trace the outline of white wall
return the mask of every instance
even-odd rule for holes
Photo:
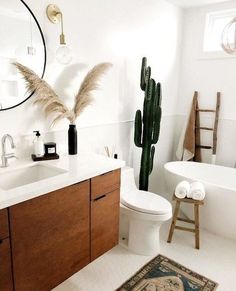
[[[174,116],[176,112],[179,69],[182,10],[163,0],[122,0],[118,1],[110,0],[102,0],[98,1],[90,0],[82,1],[74,0],[68,1],[58,0],[53,2],[63,10],[66,39],[74,54],[73,63],[65,67],[55,62],[54,58],[59,38],[59,26],[51,24],[46,17],[45,10],[50,1],[38,1],[28,0],[27,2],[39,20],[45,35],[48,52],[48,60],[45,78],[56,90],[60,97],[70,105],[72,99],[88,69],[99,62],[106,61],[113,63],[113,67],[103,79],[100,90],[93,94],[96,100],[93,106],[89,108],[78,118],[77,123],[79,130],[79,151],[90,149],[102,153],[104,145],[111,145],[115,143],[121,157],[125,158],[130,165],[134,161],[137,174],[140,160],[140,150],[133,147],[133,119],[137,108],[142,108],[143,94],[139,86],[141,58],[145,55],[152,68],[154,78],[163,83],[163,115],[161,136],[157,148],[155,168],[152,177],[152,188],[156,191],[163,188],[161,165],[172,158],[173,144]],[[56,140],[60,149],[65,150],[66,146],[66,131],[69,123],[65,120],[52,129],[49,128],[50,120],[46,120],[42,112],[33,103],[34,97],[22,105],[10,111],[0,112],[0,136],[8,132],[17,138],[18,156],[29,154],[33,130],[40,130],[44,133],[46,140]]]
[[[228,3],[220,4],[185,10],[184,19],[184,27],[180,85],[179,91],[178,118],[181,125],[176,133],[178,139],[180,127],[183,126],[184,117],[189,110],[193,95],[194,90],[198,90],[200,95],[199,99],[200,107],[205,108],[214,108],[216,99],[216,91],[222,92],[222,101],[220,114],[218,142],[217,159],[217,164],[229,166],[233,166],[236,159],[236,117],[235,113],[236,107],[236,83],[235,78],[236,58],[202,58],[202,45],[204,30],[206,13],[214,11],[232,8],[236,8],[236,1],[231,1]],[[207,145],[212,143],[212,138],[210,133],[203,133],[201,142]],[[208,114],[202,117],[202,125],[211,125],[212,115]],[[204,151],[204,161],[210,162],[211,151]]]

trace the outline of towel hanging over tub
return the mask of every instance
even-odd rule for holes
[[[196,143],[200,144],[200,140],[195,141],[197,140],[195,139],[200,139],[200,136],[196,137],[195,134],[195,128],[199,120],[197,120],[198,116],[196,115],[200,114],[195,110],[198,108],[198,92],[195,91],[193,99],[190,113],[187,121],[182,131],[177,149],[176,154],[176,156],[178,160],[187,161],[193,159],[195,156],[195,145]]]

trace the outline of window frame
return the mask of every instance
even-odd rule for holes
[[[214,51],[205,51],[204,48],[206,44],[206,39],[208,38],[212,31],[214,24],[214,22],[218,19],[226,17],[232,17],[232,20],[236,15],[236,8],[231,8],[233,9],[228,9],[213,11],[207,11],[205,14],[205,21],[203,27],[202,40],[201,42],[200,55],[199,59],[210,59],[231,58],[236,58],[236,55],[226,53],[222,48],[222,50]]]

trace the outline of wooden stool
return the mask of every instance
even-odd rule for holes
[[[204,200],[201,201],[188,198],[180,199],[173,195],[173,200],[175,200],[176,204],[172,221],[167,242],[171,243],[174,231],[176,229],[195,233],[195,247],[196,249],[200,249],[200,243],[199,220],[199,205],[203,205],[204,204]],[[186,219],[178,217],[181,202],[189,203],[194,205],[194,220]],[[193,224],[195,225],[195,228],[190,228],[179,226],[176,225],[177,220],[183,222]]]

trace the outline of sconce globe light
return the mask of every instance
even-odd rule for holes
[[[56,60],[60,63],[65,65],[69,64],[72,60],[73,56],[72,58],[72,53],[70,48],[69,48],[65,45],[61,44],[57,50],[56,53]]]
[[[72,60],[72,52],[70,48],[66,45],[64,30],[63,15],[59,8],[55,5],[53,4],[49,4],[47,7],[47,16],[50,21],[54,24],[56,24],[60,23],[61,25],[60,43],[59,47],[56,52],[56,60],[60,63],[64,65],[65,65],[69,64]]]
[[[236,54],[236,17],[234,17],[225,27],[223,30],[222,35],[222,46],[223,50],[229,54]]]

